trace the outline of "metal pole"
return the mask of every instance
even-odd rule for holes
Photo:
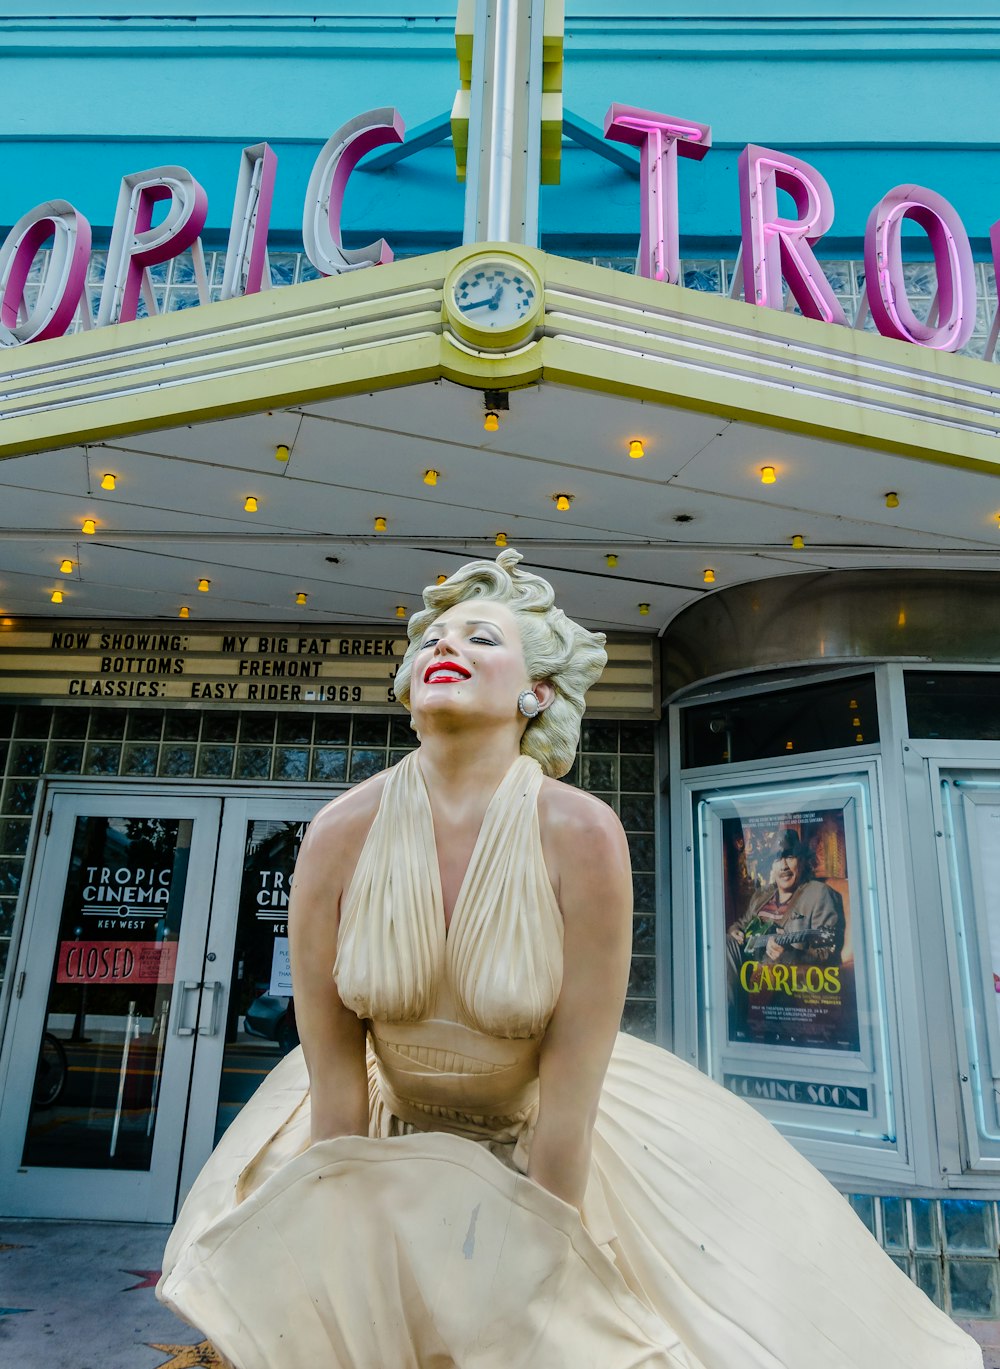
[[[151,1135],[155,1119],[160,1085],[161,1067],[165,1044],[170,1003],[170,998],[166,997],[161,1005],[160,1015],[157,1030],[157,1046],[154,1070],[154,1076],[149,1116],[147,1124],[147,1137]]]
[[[123,1105],[124,1094],[130,1048],[133,1037],[138,1035],[138,1021],[136,1013],[136,1003],[133,999],[129,1004],[129,1009],[126,1023],[115,1115],[112,1132],[109,1155],[113,1157],[116,1151]]]
[[[474,25],[464,241],[468,243],[487,240],[537,245],[542,109],[544,0],[477,0]]]

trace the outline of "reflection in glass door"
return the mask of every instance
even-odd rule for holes
[[[198,1042],[191,1097],[201,1101],[197,1110],[192,1106],[186,1137],[181,1186],[182,1198],[218,1140],[271,1070],[298,1043],[288,957],[287,909],[295,860],[310,819],[331,795],[309,798],[227,799],[219,849],[219,870],[209,932],[208,954],[229,972],[222,1033]]]
[[[23,1166],[149,1170],[170,1011],[176,993],[175,972],[193,825],[191,818],[77,816],[40,1051],[40,1062],[21,1160]]]
[[[172,1212],[195,1037],[217,1013],[223,984],[204,981],[202,969],[221,804],[219,799],[63,794],[52,797],[50,833],[41,846],[32,892],[7,1057],[9,1064],[0,1110],[0,1211],[17,1214],[169,1220]]]
[[[298,1044],[290,975],[287,928],[287,908],[294,865],[307,825],[307,820],[252,817],[245,820],[245,838],[225,1044],[214,1140],[215,1144],[262,1079],[284,1054]]]

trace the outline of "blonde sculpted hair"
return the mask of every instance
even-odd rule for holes
[[[423,590],[424,609],[411,616],[408,626],[409,645],[395,677],[394,692],[403,706],[409,708],[409,689],[413,659],[425,632],[440,613],[465,600],[480,599],[501,603],[516,615],[529,680],[551,682],[555,695],[549,706],[528,723],[521,741],[521,752],[537,760],[545,774],[556,779],[567,773],[573,763],[581,729],[585,693],[599,678],[606,664],[605,634],[586,631],[554,606],[554,589],[545,579],[517,568],[522,556],[511,547],[502,551],[495,561],[481,560],[467,563],[442,583]]]

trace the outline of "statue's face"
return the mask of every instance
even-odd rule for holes
[[[419,729],[422,718],[439,717],[472,722],[493,719],[508,722],[517,718],[517,697],[529,684],[516,615],[502,603],[477,598],[457,604],[439,615],[426,629],[413,661],[410,689],[410,708]]]

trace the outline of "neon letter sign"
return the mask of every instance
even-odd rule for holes
[[[26,213],[12,228],[0,251],[0,345],[9,346],[63,335],[71,323],[83,293],[92,240],[89,221],[64,200],[52,200]],[[25,287],[32,264],[39,250],[49,238],[53,237],[49,265],[34,306],[29,312],[25,303]]]
[[[111,238],[97,322],[99,326],[136,319],[140,287],[143,291],[150,314],[156,313],[147,267],[179,255],[198,239],[207,217],[207,197],[204,190],[189,172],[178,166],[162,166],[148,171],[133,173],[123,178]],[[162,222],[152,228],[153,206],[161,200],[170,200],[170,205]]]
[[[613,104],[605,117],[604,137],[641,147],[641,231],[637,275],[678,284],[680,277],[677,164],[678,154],[698,160],[702,160],[711,146],[711,130],[709,126],[620,104]]]
[[[983,357],[988,362],[993,360],[1000,330],[1000,304],[994,314]],[[1000,280],[1000,220],[990,227],[990,239],[992,260],[996,279]]]
[[[939,350],[956,351],[967,343],[975,326],[976,294],[973,256],[967,234],[954,208],[938,193],[915,185],[895,186],[870,212],[865,235],[865,287],[872,315],[881,334]],[[922,227],[929,237],[937,276],[936,309],[923,324],[916,318],[907,297],[902,258],[902,223],[907,217]]]
[[[272,205],[277,162],[277,156],[265,142],[243,149],[227,249],[221,293],[223,299],[255,293],[270,286],[269,274],[265,276],[267,264],[267,238]]]
[[[738,170],[741,196],[742,252],[746,300],[761,306],[779,309],[784,308],[783,277],[804,316],[846,326],[847,319],[810,247],[830,228],[833,220],[833,197],[827,182],[817,170],[799,158],[750,144],[739,157]],[[778,215],[777,190],[787,191],[794,201],[799,217],[796,221]]]
[[[402,142],[404,138],[404,122],[396,109],[384,106],[360,115],[346,123],[327,141],[316,160],[306,193],[303,223],[303,239],[306,256],[317,270],[328,276],[363,267],[386,264],[393,260],[392,250],[383,238],[360,249],[344,249],[341,236],[341,218],[344,194],[349,177],[358,161],[369,151],[384,144]]]

